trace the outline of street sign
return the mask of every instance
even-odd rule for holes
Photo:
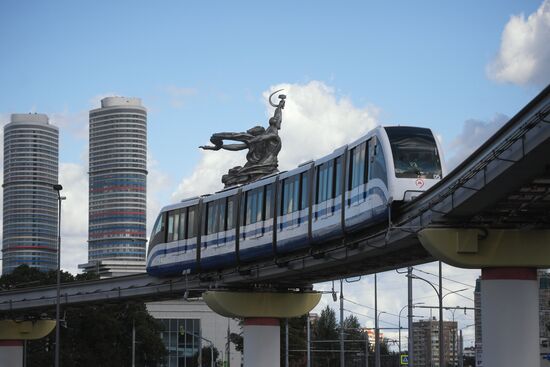
[[[400,355],[400,364],[403,365],[408,365],[408,355],[402,354],[404,355]]]

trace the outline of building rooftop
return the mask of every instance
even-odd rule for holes
[[[46,114],[36,113],[26,113],[28,114],[20,113],[13,113],[15,114],[11,114],[10,123],[24,123],[43,124],[48,125],[49,123],[49,119],[47,115]]]

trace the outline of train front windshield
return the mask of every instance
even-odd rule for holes
[[[435,140],[432,133],[429,129],[413,127],[385,127],[390,142],[395,168],[395,174],[397,178],[418,178],[437,179],[441,178],[442,172],[440,158]]]

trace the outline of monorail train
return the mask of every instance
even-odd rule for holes
[[[189,199],[163,208],[156,221],[150,239],[147,262],[147,272],[155,277],[218,270],[268,259],[317,246],[347,234],[352,234],[388,219],[390,203],[410,201],[439,181],[446,172],[439,143],[428,128],[393,126],[376,128],[358,140],[336,150],[331,154],[315,161],[307,162],[290,171],[279,173],[245,185],[229,188],[215,194]]]

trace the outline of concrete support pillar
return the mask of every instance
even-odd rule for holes
[[[0,340],[0,366],[21,367],[23,366],[23,340]]]
[[[244,319],[243,335],[244,353],[244,367],[280,367],[280,319],[286,319],[300,316],[306,314],[317,305],[322,295],[316,292],[267,292],[253,291],[245,292],[216,290],[203,292],[203,298],[209,307],[215,312],[226,317],[236,317]]]
[[[540,363],[539,342],[539,317],[537,272],[535,268],[483,268],[481,284],[482,348],[483,366],[515,367],[538,367]]]
[[[244,323],[243,332],[244,338],[243,342],[244,346],[244,367],[250,367],[258,366],[267,367],[280,367],[280,321],[276,318],[245,318]]]

